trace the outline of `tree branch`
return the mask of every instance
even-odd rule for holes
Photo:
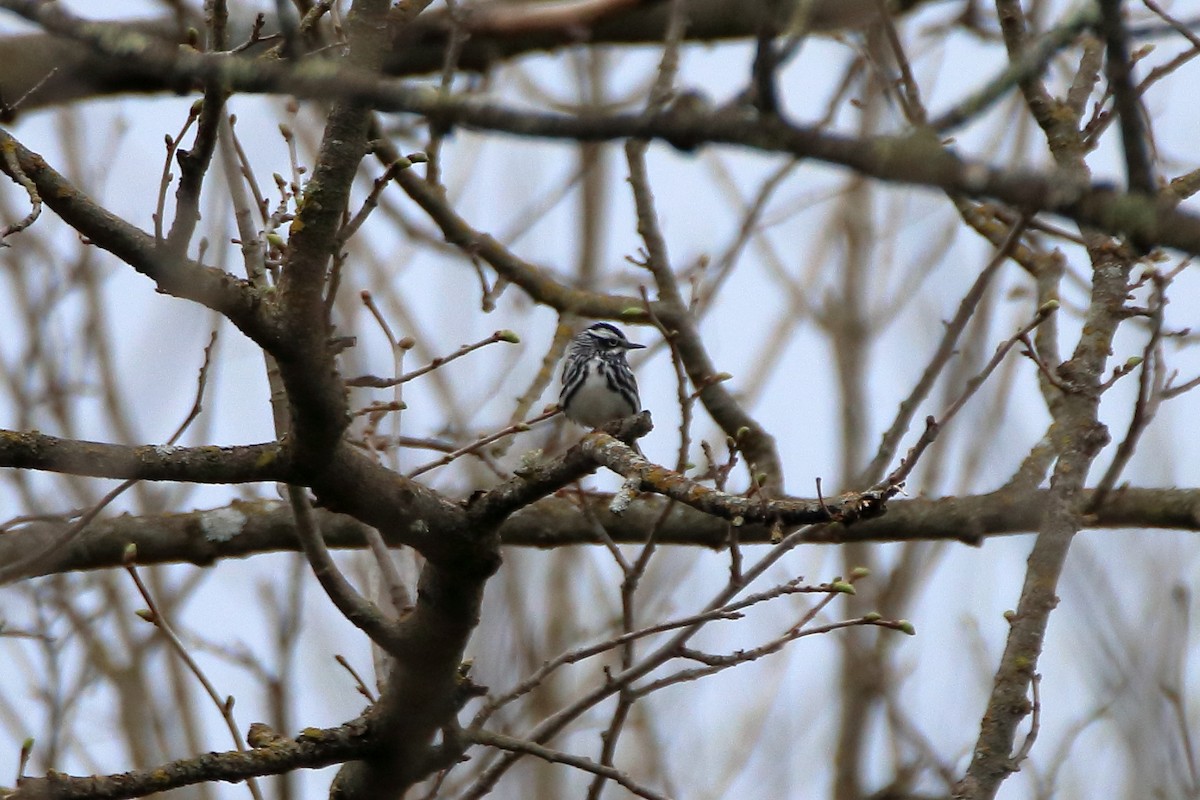
[[[633,45],[662,43],[668,20],[662,3],[592,0],[532,4],[486,1],[471,3],[458,21],[464,40],[455,63],[461,71],[483,71],[526,54],[560,50],[580,43]],[[165,73],[147,69],[135,61],[105,58],[62,37],[70,33],[61,30],[58,35],[36,34],[0,39],[0,59],[12,67],[0,79],[4,98],[28,97],[21,109],[35,109],[105,94],[178,90],[179,84]],[[393,10],[394,32],[383,70],[391,76],[425,75],[442,71],[456,24],[447,12],[431,11],[409,19],[405,8]],[[724,0],[685,0],[689,21],[687,40],[697,42],[754,38],[765,24],[774,30],[786,30],[792,7],[767,0],[743,0],[733,8]],[[861,28],[878,18],[879,0],[810,0],[805,7],[808,30],[819,32]],[[186,43],[176,19],[165,17],[132,21],[88,23],[93,37],[108,41],[130,40],[132,34],[170,48]],[[255,15],[234,11],[230,25],[230,39],[248,37]],[[34,2],[4,3],[3,7],[40,21]],[[887,3],[892,12],[902,13],[921,4],[926,0],[901,0]],[[37,86],[51,70],[57,70],[44,86]]]
[[[117,800],[140,797],[181,787],[216,781],[237,782],[251,777],[282,774],[301,768],[316,769],[369,755],[374,748],[366,718],[360,718],[337,727],[325,729],[309,728],[294,739],[279,738],[264,747],[244,752],[232,751],[205,754],[194,758],[182,759],[150,769],[133,771],[114,775],[78,777],[52,772],[43,778],[23,778],[7,800]]]
[[[703,144],[726,144],[826,161],[881,180],[929,186],[974,197],[989,197],[1030,212],[1049,212],[1071,218],[1082,225],[1200,255],[1200,218],[1173,208],[1171,203],[1136,193],[1127,194],[1083,180],[1075,170],[1042,173],[995,168],[957,156],[927,133],[860,139],[831,134],[732,107],[715,113],[676,107],[648,117],[641,113],[580,116],[526,111],[428,92],[425,87],[384,82],[361,70],[302,62],[296,66],[234,57],[202,54],[138,39],[122,57],[183,82],[222,80],[233,91],[285,93],[311,99],[337,99],[366,103],[377,110],[418,114],[443,127],[463,126],[530,137],[584,142],[634,138],[661,140],[687,151]],[[78,31],[79,23],[56,6],[24,0],[0,0],[0,8],[28,8],[38,21],[63,32]],[[39,188],[47,201],[53,195]]]
[[[102,478],[171,481],[211,484],[230,484],[269,481],[286,481],[292,474],[291,461],[285,448],[276,442],[228,447],[180,447],[169,445],[130,446],[61,438],[40,433],[0,430],[0,467],[40,470]]]
[[[128,516],[98,520],[30,576],[119,567],[127,544],[136,545],[139,564],[190,563],[206,567],[217,560],[299,550],[291,512],[285,503],[266,501],[238,501],[222,508],[160,515]],[[1002,491],[984,495],[890,501],[886,516],[845,526],[836,524],[817,527],[806,534],[805,541],[816,545],[849,542],[946,541],[978,546],[988,538],[1035,532],[1048,500],[1047,490],[1034,492]],[[664,498],[649,496],[639,498],[620,516],[608,511],[612,495],[585,495],[587,509],[581,509],[577,497],[548,497],[508,517],[499,530],[502,545],[545,549],[601,544],[597,523],[616,544],[643,544],[663,515]],[[1144,528],[1151,530],[1200,531],[1200,490],[1127,488],[1114,491],[1086,522],[1088,530]],[[659,544],[720,549],[728,545],[728,522],[677,504],[655,535]],[[41,519],[12,526],[0,535],[0,563],[8,563],[56,537],[70,522],[65,518],[60,522]],[[334,549],[366,549],[364,526],[354,518],[324,509],[313,510],[325,544]],[[739,545],[768,544],[771,539],[771,525],[747,523],[738,530]],[[391,530],[384,533],[390,547],[408,543]],[[1090,502],[1095,493],[1084,491],[1084,502]]]

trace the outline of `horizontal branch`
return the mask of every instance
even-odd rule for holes
[[[717,109],[679,105],[652,116],[638,112],[580,116],[550,112],[533,112],[465,98],[448,97],[429,87],[382,80],[365,72],[320,61],[272,62],[169,46],[144,35],[98,34],[94,26],[74,18],[58,5],[21,0],[0,0],[0,8],[9,8],[38,21],[52,31],[79,38],[91,46],[108,50],[179,87],[216,81],[239,92],[287,94],[306,99],[350,99],[368,104],[377,110],[421,115],[445,129],[457,126],[529,137],[568,141],[660,140],[687,151],[706,144],[729,145],[833,163],[880,180],[930,187],[972,197],[994,199],[1029,212],[1049,212],[1105,232],[1200,255],[1200,217],[1180,211],[1171,200],[1123,193],[1107,185],[1089,184],[1062,170],[1040,172],[1002,169],[958,156],[929,133],[859,139],[792,124],[776,116],[764,116],[749,108],[731,107]]]
[[[664,39],[671,4],[660,2],[597,2],[590,0],[514,4],[505,0],[483,0],[468,4],[456,20],[443,10],[429,10],[412,19],[400,20],[405,12],[397,8],[392,43],[384,65],[384,73],[397,77],[439,73],[445,66],[447,49],[457,35],[455,66],[462,71],[486,71],[498,64],[530,53],[553,51],[581,45],[660,45]],[[4,100],[26,97],[20,109],[29,110],[107,94],[179,90],[167,74],[144,69],[137,63],[82,48],[64,35],[38,33],[0,38],[0,60],[10,67],[0,77]],[[685,0],[686,41],[706,43],[721,40],[753,39],[764,30],[787,30],[793,7],[768,0],[744,0],[732,5],[726,0]],[[805,24],[810,33],[858,28],[878,19],[880,0],[807,0]],[[137,35],[171,47],[188,44],[185,32],[174,15],[130,21],[88,23],[91,35],[113,41]],[[255,14],[237,7],[230,10],[230,40],[248,38]],[[36,17],[36,2],[5,3],[4,6],[29,18]],[[892,13],[901,13],[927,0],[894,0],[887,5]],[[263,35],[271,35],[274,16],[270,15]],[[266,46],[260,44],[249,52],[262,52]]]
[[[294,456],[281,442],[229,447],[180,447],[160,445],[129,446],[59,438],[41,433],[0,430],[0,468],[31,469],[100,478],[216,484],[238,484],[256,482],[290,483],[310,487],[320,503],[370,524],[380,530],[391,545],[411,545],[429,559],[440,562],[453,561],[490,574],[498,564],[493,545],[479,524],[469,524],[462,507],[434,490],[387,469],[344,442],[336,448],[323,469],[300,472],[293,468]],[[197,521],[199,526],[184,524],[188,536],[194,537],[183,560],[203,565],[219,558],[277,549],[296,549],[296,540],[279,546],[276,536],[295,539],[294,525],[288,520],[285,533],[271,522],[265,542],[262,527],[253,525],[261,508],[253,503],[237,502]],[[152,531],[145,537],[126,534],[121,544],[97,540],[106,566],[122,556],[107,548],[132,542],[149,548],[139,552],[139,563],[178,560],[174,555],[153,555],[160,543]],[[71,563],[70,546],[60,549],[47,567],[38,566],[32,574],[57,571],[55,564]],[[14,541],[9,535],[0,537],[0,550],[13,555],[0,563],[13,564],[27,549],[6,550]],[[103,522],[94,520],[78,541],[87,541]],[[362,545],[361,527],[357,528],[353,546]],[[503,517],[492,518],[493,527]]]
[[[131,446],[61,438],[37,432],[23,432],[0,429],[0,467],[41,470],[88,477],[215,484],[259,482],[286,482],[291,479],[290,460],[284,447],[276,442],[230,447],[205,446],[185,447],[166,445]]]
[[[261,747],[244,752],[230,751],[177,760],[154,768],[112,775],[79,777],[53,772],[42,778],[26,778],[20,781],[16,791],[6,796],[10,800],[118,800],[141,797],[181,787],[217,781],[238,782],[254,777],[282,774],[301,768],[314,769],[362,758],[373,751],[366,719],[360,718],[335,728],[323,729],[309,728],[294,739],[263,737],[269,739]]]
[[[207,565],[224,558],[238,558],[265,553],[298,550],[292,514],[284,502],[264,501],[236,502],[223,508],[165,515],[127,516],[98,520],[43,564],[42,574],[120,567],[127,544],[136,544],[139,564],[180,562]],[[978,546],[988,537],[1035,532],[1048,494],[1040,491],[1017,496],[1011,493],[890,501],[886,516],[845,526],[836,524],[811,528],[805,539],[812,543],[915,541],[956,541]],[[587,495],[588,513],[581,511],[577,497],[548,497],[511,515],[499,529],[504,545],[544,548],[603,544],[596,528],[597,522],[616,543],[642,543],[662,517],[665,499],[651,495],[640,498],[619,516],[608,511],[611,495]],[[1092,529],[1144,529],[1200,531],[1200,489],[1126,489],[1113,492],[1100,510],[1085,523]],[[721,548],[727,543],[730,523],[676,503],[655,539],[661,544]],[[62,532],[67,523],[42,520],[17,526],[0,535],[0,563],[12,563],[24,553],[33,552]],[[329,547],[343,549],[365,549],[364,525],[347,516],[316,508],[316,520]],[[738,528],[739,544],[768,544],[772,533],[768,525],[747,524]],[[391,546],[402,543],[385,530],[385,538]]]

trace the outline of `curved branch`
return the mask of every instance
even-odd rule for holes
[[[425,180],[409,169],[396,174],[396,183],[419,205],[438,227],[447,241],[469,254],[481,257],[507,280],[521,288],[533,299],[562,312],[595,318],[623,319],[629,322],[646,321],[641,299],[631,296],[617,296],[571,288],[553,278],[546,269],[522,259],[490,235],[476,230],[450,206],[441,188]]]
[[[0,151],[13,154],[21,171],[36,187],[44,203],[91,243],[111,253],[153,281],[160,291],[173,296],[194,301],[222,314],[255,341],[262,343],[273,339],[273,330],[261,313],[264,299],[261,293],[248,283],[221,270],[174,256],[156,245],[154,237],[108,211],[47,164],[41,156],[27,149],[6,131],[0,129]],[[20,178],[4,159],[0,159],[0,169],[15,180]]]

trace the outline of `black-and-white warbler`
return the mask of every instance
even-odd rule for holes
[[[641,409],[636,380],[625,356],[628,350],[642,348],[646,346],[628,341],[620,329],[609,323],[599,322],[593,324],[573,337],[564,359],[559,404],[567,418],[581,425],[595,427],[610,421],[638,413]]]

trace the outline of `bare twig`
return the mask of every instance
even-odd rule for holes
[[[1028,216],[1023,216],[1009,230],[1007,235],[961,301],[955,315],[946,325],[939,345],[910,394],[899,404],[895,420],[883,436],[876,454],[870,465],[861,473],[858,484],[876,481],[893,457],[901,439],[908,428],[920,404],[928,395],[937,379],[954,354],[957,341],[977,308],[993,278],[1019,242],[1028,224]]]
[[[425,366],[395,378],[381,378],[374,376],[363,376],[346,380],[347,386],[378,388],[387,388],[413,380],[435,370],[456,359],[488,345],[499,342],[519,343],[521,339],[511,330],[501,330],[478,342],[462,346],[456,351],[446,356],[435,358]],[[530,420],[530,424],[541,419]]]
[[[372,704],[376,701],[375,695],[356,670],[352,667],[344,656],[337,654],[334,659],[351,675],[355,682],[357,690]]]
[[[196,678],[220,713],[239,752],[245,752],[247,748],[244,740],[233,717],[233,696],[222,697],[183,644],[142,580],[136,568],[136,547],[131,546],[127,549],[125,569],[132,579],[148,610],[138,615],[151,623],[163,634],[172,648]],[[249,777],[245,782],[255,800],[262,800],[262,794],[254,777]]]
[[[549,748],[534,742],[480,729],[468,729],[460,732],[463,739],[509,751],[516,754],[530,755],[552,763],[561,763],[606,779],[611,779],[635,795],[650,800],[668,800],[668,796],[651,790],[637,783],[624,772],[582,756],[577,756]]]
[[[998,346],[992,358],[980,373],[968,381],[962,392],[941,414],[939,419],[932,416],[927,417],[925,430],[898,467],[872,488],[883,488],[901,485],[915,466],[921,454],[936,439],[940,429],[954,417],[994,371],[1014,345],[1021,341],[1033,330],[1058,309],[1057,303],[1049,303],[1038,309],[1032,321],[1021,328],[1018,332]]]
[[[525,422],[521,422],[507,426],[500,430],[482,437],[467,445],[456,450],[437,460],[421,466],[407,473],[406,477],[413,478],[439,467],[444,466],[491,443],[515,434],[528,431],[531,426],[546,420],[559,413],[559,408],[555,408],[543,413]]]

